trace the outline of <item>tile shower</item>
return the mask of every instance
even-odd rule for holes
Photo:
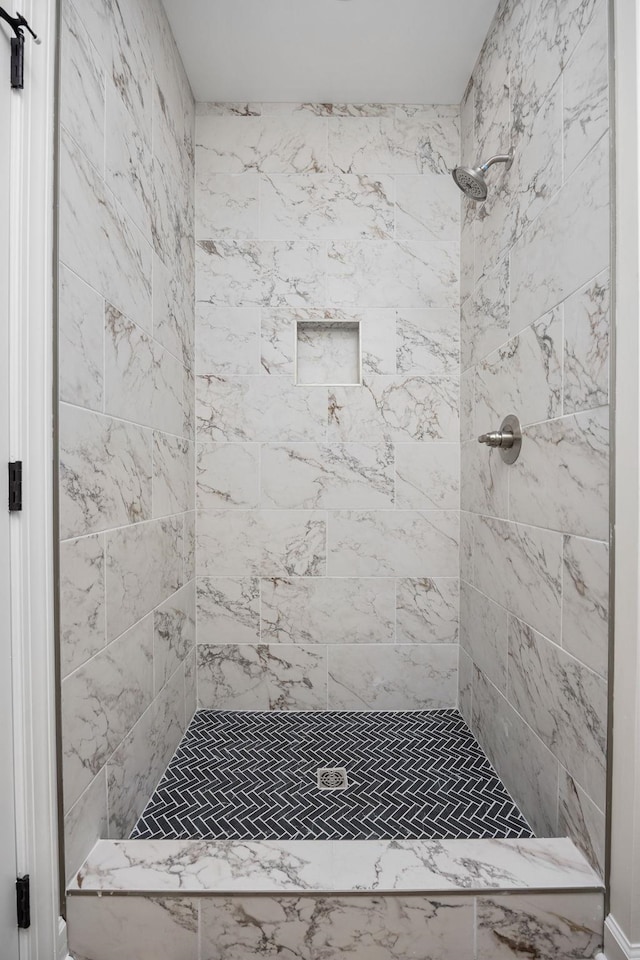
[[[61,706],[68,916],[73,953],[94,960],[137,948],[141,956],[196,957],[237,959],[292,947],[305,957],[370,956],[513,957],[517,931],[547,944],[540,956],[592,957],[601,943],[602,903],[598,877],[603,872],[607,701],[609,205],[607,2],[501,3],[461,105],[195,104],[161,5],[149,0],[63,3],[60,115],[59,429]],[[260,843],[127,841],[199,706],[202,710],[307,713],[459,711],[537,837],[570,837],[582,854],[562,840],[482,841],[482,849],[368,840],[353,853],[362,875],[349,877],[347,848]],[[492,169],[487,203],[462,202],[448,170],[512,146],[516,154],[512,170]],[[522,458],[510,468],[474,439],[513,411],[520,416],[525,435]],[[522,875],[517,851],[534,867],[550,874]],[[141,897],[127,872],[144,877]],[[98,899],[91,891],[129,894]]]

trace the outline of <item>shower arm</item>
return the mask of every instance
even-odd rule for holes
[[[513,156],[511,153],[506,155],[496,155],[492,157],[486,162],[482,164],[480,169],[485,172],[493,165],[497,163],[505,163],[507,171],[509,169],[513,161]]]

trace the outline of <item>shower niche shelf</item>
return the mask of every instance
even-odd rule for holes
[[[297,384],[330,386],[351,385],[358,385],[362,384],[361,365],[361,340],[360,321],[314,320],[312,321],[298,321],[296,325],[296,351],[295,374]]]

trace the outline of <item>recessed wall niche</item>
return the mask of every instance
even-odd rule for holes
[[[298,321],[296,325],[296,383],[310,385],[329,385],[333,386],[361,384],[361,360],[360,323],[356,321]]]

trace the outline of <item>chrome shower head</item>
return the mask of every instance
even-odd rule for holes
[[[507,171],[511,166],[513,161],[512,153],[505,155],[496,155],[483,164],[473,167],[458,166],[451,171],[454,180],[458,187],[466,196],[475,201],[482,201],[487,198],[488,190],[485,177],[486,172],[494,163],[505,163]]]

